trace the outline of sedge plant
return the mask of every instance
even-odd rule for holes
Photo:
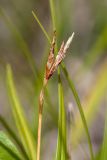
[[[74,35],[74,32],[72,35],[64,45],[63,41],[62,44],[58,52],[57,42],[55,48],[55,44],[56,38],[55,31],[53,36],[52,43],[47,33],[43,26],[34,12],[32,12],[37,22],[41,28],[47,39],[50,44],[50,50],[46,66],[45,71],[42,89],[41,90],[39,98],[39,111],[38,132],[38,136],[35,142],[35,139],[29,124],[26,118],[24,113],[23,108],[19,100],[15,87],[12,70],[10,65],[7,65],[7,85],[9,98],[11,103],[11,107],[16,124],[20,137],[20,141],[19,139],[11,128],[8,124],[9,123],[5,121],[1,115],[0,117],[0,121],[2,124],[7,130],[11,135],[15,141],[17,145],[20,150],[18,150],[16,146],[11,142],[7,135],[6,135],[2,132],[0,132],[0,158],[4,160],[4,159],[13,160],[40,160],[41,137],[42,122],[44,97],[46,86],[49,80],[53,74],[57,69],[58,66],[61,62],[61,67],[67,81],[76,101],[81,117],[81,123],[83,124],[86,134],[88,141],[90,152],[90,158],[91,160],[95,159],[94,156],[90,137],[88,129],[86,120],[82,106],[77,92],[75,88],[74,84],[70,77],[65,65],[62,61],[66,54],[70,44]],[[59,107],[58,128],[58,134],[57,147],[55,160],[64,160],[68,159],[67,153],[66,138],[66,120],[64,104],[64,96],[62,82],[60,74],[60,70],[58,67],[58,85]],[[37,71],[34,66],[35,66],[33,59],[30,54],[27,47],[20,34],[16,31],[14,27],[9,20],[5,17],[10,27],[19,43],[20,48],[21,48],[25,55],[33,72],[34,75],[35,73],[35,80],[36,78],[36,74],[38,75]],[[103,144],[101,148],[99,153],[102,155],[97,158],[101,160],[106,160],[107,158],[107,153],[106,149],[107,143],[107,131],[106,126],[107,122],[105,122],[105,128]],[[50,6],[53,25],[53,29],[51,30],[56,30],[57,32],[56,17],[55,12],[54,1],[50,0]],[[54,52],[58,53],[55,58]],[[82,124],[78,124],[78,129],[81,125]],[[106,72],[104,72],[106,76],[107,76]],[[5,158],[3,159],[4,154]],[[71,137],[72,139],[72,134]]]
[[[47,64],[46,65],[46,69],[44,77],[43,85],[42,89],[40,93],[39,100],[39,115],[38,130],[38,136],[37,151],[37,160],[40,160],[40,150],[41,138],[41,134],[42,118],[43,107],[44,95],[44,90],[48,82],[48,81],[53,74],[56,70],[58,66],[62,61],[64,58],[68,48],[69,48],[70,45],[72,41],[74,34],[74,32],[65,44],[64,43],[63,41],[62,43],[57,56],[56,55],[56,59],[54,55],[55,43],[55,38],[56,40],[55,32],[54,34],[51,46],[50,51],[48,58]]]

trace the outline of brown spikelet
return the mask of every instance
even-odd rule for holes
[[[48,79],[48,75],[51,68],[54,62],[55,58],[54,52],[55,48],[56,36],[56,32],[55,30],[53,37],[50,50],[47,62],[46,67],[46,72],[45,73],[46,79]]]
[[[65,44],[64,45],[64,40],[62,43],[58,53],[55,60],[51,61],[53,60],[49,61],[50,58],[49,57],[53,57],[49,55],[51,54],[49,54],[47,65],[48,64],[51,64],[49,66],[52,66],[49,68],[48,66],[48,69],[45,76],[48,81],[49,79],[53,74],[56,70],[58,66],[62,61],[65,57],[66,55],[67,50],[69,47],[72,41],[74,34],[74,32],[69,38]],[[51,53],[52,55],[53,53],[54,52]]]

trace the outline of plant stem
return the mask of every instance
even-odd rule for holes
[[[38,128],[38,133],[37,146],[37,160],[40,160],[40,152],[41,138],[41,134],[42,120],[42,113],[39,113],[39,117]]]
[[[50,4],[50,8],[52,20],[53,25],[52,23],[53,27],[53,30],[56,30],[56,18],[55,13],[54,4],[53,0],[49,0]]]
[[[43,87],[40,93],[39,100],[39,111],[38,124],[38,131],[37,144],[37,160],[40,160],[40,153],[41,139],[41,135],[42,121],[42,116],[43,108],[44,94],[44,89]]]
[[[44,77],[43,88],[41,90],[39,98],[39,111],[38,124],[38,132],[37,145],[37,160],[40,160],[40,154],[41,140],[41,133],[42,123],[43,109],[44,97],[44,93],[47,82],[47,81]]]

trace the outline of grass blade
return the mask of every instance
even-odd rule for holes
[[[86,107],[85,107],[84,111],[88,125],[91,125],[98,110],[100,106],[101,105],[99,105],[101,101],[105,95],[105,93],[107,89],[107,69],[106,71],[107,65],[107,61],[105,62],[103,62],[102,66],[100,68],[100,72],[99,72],[97,77],[96,78],[96,83],[94,83],[91,90],[90,89],[90,94],[88,95],[90,95],[88,99],[83,105],[83,107],[85,103]],[[76,126],[73,130],[73,131],[72,135],[73,139],[72,143],[76,146],[77,141],[80,140],[80,139],[83,134],[83,127],[81,119],[81,116],[80,118],[78,114],[76,117],[75,127]]]
[[[67,158],[67,151],[66,136],[66,120],[64,104],[63,88],[62,86],[60,74],[60,68],[58,68],[58,91],[59,107],[59,115],[58,119],[59,117],[58,131],[58,135],[56,155],[56,160],[66,160]],[[56,18],[55,12],[54,1],[52,0],[48,1],[50,2],[50,8],[52,20],[53,26],[53,31],[57,29]],[[56,47],[55,49],[57,55],[58,49],[58,45],[56,41]]]
[[[15,146],[9,139],[1,130],[0,133],[0,159],[4,160],[8,158],[8,160],[22,160],[22,159],[16,147]]]
[[[35,147],[33,136],[27,122],[25,118],[25,116],[20,103],[16,92],[13,80],[12,71],[10,65],[7,65],[7,78],[8,92],[10,100],[13,113],[14,117],[19,133],[22,140],[22,142],[25,148],[27,153],[28,153],[29,157],[31,160],[35,160],[36,158],[36,145]]]
[[[59,113],[58,128],[58,134],[57,145],[56,156],[56,160],[66,160],[67,158],[67,151],[66,136],[66,117],[64,105],[64,101],[63,90],[61,81],[60,76],[59,74],[58,76],[59,79],[58,84],[58,90],[59,94],[58,92],[59,98]]]
[[[72,80],[71,80],[67,71],[64,65],[65,64],[61,65],[64,66],[62,68],[65,75],[66,79],[68,82],[70,88],[74,96],[75,100],[77,104],[78,109],[81,116],[82,121],[86,134],[89,146],[91,159],[93,160],[94,158],[94,156],[92,146],[90,135],[88,129],[86,120],[83,109],[82,110],[82,106],[78,95]]]
[[[49,0],[50,4],[50,8],[52,21],[53,25],[53,30],[56,30],[56,20],[55,11],[54,4],[53,0]]]
[[[43,26],[37,16],[34,12],[33,10],[32,13],[35,19],[43,32],[45,36],[49,42],[50,44],[51,42],[51,41],[48,35],[48,34]]]
[[[29,159],[28,156],[25,151],[19,139],[15,133],[9,125],[7,121],[0,115],[0,122],[4,128],[5,128],[8,133],[14,140],[20,149],[20,150],[25,158],[28,160]]]

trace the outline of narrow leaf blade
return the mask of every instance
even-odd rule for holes
[[[0,116],[0,123],[5,129],[11,137],[13,140],[14,138],[14,140],[19,148],[24,157],[28,160],[29,159],[27,154],[22,144],[16,134],[12,129],[11,126],[10,127],[6,119],[1,115]]]
[[[90,151],[90,154],[91,160],[94,160],[94,156],[92,146],[91,140],[88,128],[86,120],[83,109],[82,110],[82,106],[77,92],[74,85],[72,80],[70,78],[64,64],[62,64],[62,68],[65,75],[66,79],[68,82],[70,88],[72,92],[74,97],[77,104],[78,109],[81,117],[82,123],[84,127],[86,134],[87,138]]]
[[[16,147],[15,146],[5,134],[1,131],[0,132],[0,159],[3,160],[7,160],[5,159],[12,160],[22,160],[22,159]]]
[[[14,84],[12,72],[10,65],[7,65],[7,80],[8,92],[11,104],[11,109],[12,107],[13,114],[16,124],[17,127],[21,138],[22,140],[22,142],[30,158],[30,159],[35,160],[36,156],[36,147],[34,143],[34,138],[31,131],[29,127],[26,119],[21,105],[18,98]]]
[[[65,117],[66,113],[65,115],[64,101],[63,90],[61,81],[60,76],[61,75],[58,75],[59,77],[58,90],[59,94],[58,92],[59,96],[59,113],[58,128],[58,134],[57,145],[56,156],[56,160],[66,160],[67,158],[67,152],[66,137],[66,115]]]

